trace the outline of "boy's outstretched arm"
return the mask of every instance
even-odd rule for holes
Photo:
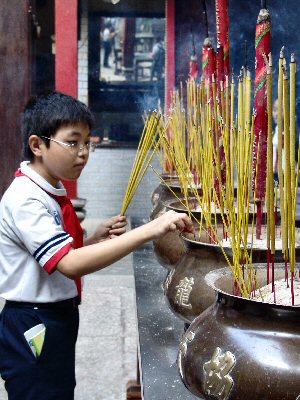
[[[69,278],[74,279],[99,270],[112,264],[125,256],[140,246],[152,240],[160,238],[170,231],[184,231],[193,232],[194,228],[193,224],[189,217],[184,213],[178,213],[174,211],[168,211],[160,217],[149,222],[120,236],[115,237],[111,240],[106,240],[77,249],[73,249],[58,262],[56,269]]]

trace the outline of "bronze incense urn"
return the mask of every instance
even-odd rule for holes
[[[164,207],[163,203],[168,200],[176,199],[175,195],[181,198],[181,187],[180,182],[176,176],[168,175],[162,175],[162,177],[166,183],[162,182],[155,188],[151,196],[152,210],[150,214],[150,220],[154,219],[156,216]]]
[[[233,294],[233,276],[231,271],[228,267],[210,272],[206,277],[206,282],[215,291],[216,297],[213,305],[208,308],[192,322],[182,337],[178,357],[178,366],[180,375],[185,385],[193,394],[202,399],[215,400],[300,400],[300,375],[299,360],[300,338],[300,307],[296,306],[275,304],[239,297]],[[266,264],[256,268],[258,278],[262,285],[266,282]],[[275,272],[276,280],[284,277],[286,272],[284,264],[276,264]]]
[[[166,268],[171,269],[179,262],[186,251],[183,241],[178,232],[169,232],[163,237],[159,239],[153,241],[153,248],[155,256],[158,261],[162,266]],[[173,207],[173,203],[175,202],[180,204],[179,200],[172,195],[172,198],[166,199],[158,204],[151,214],[150,219],[154,219],[166,212],[172,210],[179,212],[183,212],[187,213],[186,209],[177,207]],[[178,196],[184,203],[184,199],[178,192]],[[199,213],[195,213],[195,217],[199,217]]]
[[[231,264],[233,256],[232,249],[229,242],[222,249],[220,245],[210,239],[204,230],[196,232],[196,239],[190,234],[179,235],[185,247],[185,252],[167,275],[164,285],[164,292],[167,303],[172,312],[186,323],[190,323],[209,306],[214,302],[215,295],[213,289],[206,284],[205,279],[206,274],[211,271],[220,268],[229,266],[228,260]],[[267,247],[262,248],[258,247],[252,249],[251,255],[253,262],[267,262]],[[283,258],[281,250],[276,250],[274,260],[276,262],[283,262]],[[219,226],[216,233],[220,239],[223,234],[223,227]],[[296,228],[296,242],[300,243],[300,229]],[[300,254],[300,247],[296,247],[296,258],[299,262]],[[266,233],[266,227],[262,226],[262,233]],[[250,235],[252,234],[250,229]]]
[[[182,234],[181,238],[185,247],[185,253],[174,267],[169,272],[164,283],[164,292],[167,303],[172,312],[178,317],[186,323],[190,323],[200,314],[214,302],[215,297],[214,290],[206,284],[205,277],[210,271],[227,266],[227,262],[219,246],[210,247],[207,243],[196,241],[191,234]]]
[[[181,198],[181,187],[180,182],[176,176],[168,175],[162,175],[162,177],[166,183],[162,182],[155,188],[152,194],[151,199],[153,207],[150,216],[150,220],[157,218],[168,210],[168,204],[176,199],[175,195]],[[161,265],[166,268],[173,268],[185,252],[185,249],[178,232],[171,232],[158,240],[153,241],[153,249],[156,258]]]

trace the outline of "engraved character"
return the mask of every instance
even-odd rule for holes
[[[215,396],[218,400],[227,400],[230,392],[233,386],[233,380],[229,373],[233,368],[236,362],[234,355],[228,351],[222,354],[221,349],[217,347],[213,355],[211,360],[205,363],[203,367],[204,371],[204,388],[205,392],[209,395]]]
[[[180,305],[187,308],[191,309],[193,307],[192,306],[189,302],[189,297],[193,287],[194,283],[194,279],[192,276],[189,280],[186,276],[184,279],[180,281],[178,285],[176,286],[177,290],[177,292],[175,298],[175,302]]]

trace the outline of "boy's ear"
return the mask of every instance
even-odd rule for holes
[[[35,135],[31,135],[28,140],[28,143],[30,148],[32,152],[36,157],[40,157],[42,154],[41,147],[45,145],[41,138],[39,136]]]

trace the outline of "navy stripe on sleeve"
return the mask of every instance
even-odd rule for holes
[[[50,249],[67,240],[71,237],[68,233],[64,232],[57,235],[43,243],[34,253],[33,256],[36,260],[38,262],[45,253]]]

